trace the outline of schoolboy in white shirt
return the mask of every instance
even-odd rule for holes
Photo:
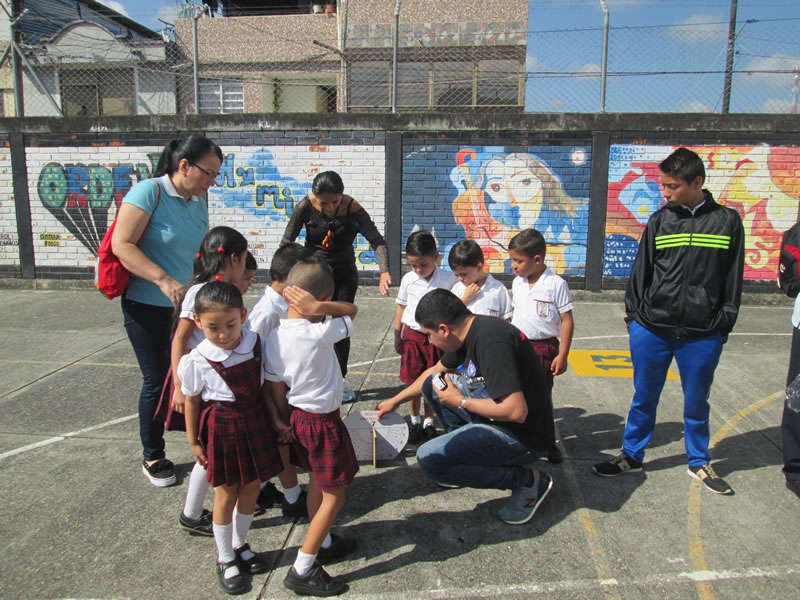
[[[529,228],[514,236],[510,241],[508,250],[516,277],[512,283],[513,309],[512,323],[526,335],[540,360],[552,393],[554,376],[565,372],[574,329],[572,312],[573,306],[567,282],[548,268],[545,263],[546,243],[541,233],[535,229]],[[549,462],[559,463],[563,460],[560,450],[554,445],[547,455]]]
[[[340,416],[343,382],[333,344],[351,335],[357,307],[352,303],[330,301],[334,288],[333,274],[327,265],[299,263],[289,272],[284,296],[289,306],[287,319],[282,319],[279,327],[268,336],[266,347],[266,375],[273,399],[281,412],[288,412],[287,404],[292,406],[290,421],[293,440],[290,449],[292,463],[305,469],[309,474],[308,503],[309,529],[295,561],[284,579],[284,586],[300,594],[327,596],[340,594],[349,588],[344,582],[327,574],[321,565],[354,551],[356,540],[329,533],[331,526],[344,504],[346,490],[359,468],[351,440]],[[325,315],[336,317],[323,322]]]
[[[452,247],[448,256],[448,262],[451,270],[459,281],[452,286],[451,291],[462,300],[472,313],[499,317],[507,320],[511,319],[513,312],[511,299],[505,286],[484,270],[484,257],[480,246],[473,240],[463,240],[458,242]]]

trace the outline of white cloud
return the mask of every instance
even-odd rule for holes
[[[676,108],[676,112],[689,113],[708,113],[715,112],[714,108],[700,101],[690,101],[692,102],[687,102],[680,105]]]
[[[543,70],[543,65],[535,56],[531,55],[526,55],[525,72],[530,72],[539,71]]]
[[[728,24],[719,17],[708,15],[693,15],[686,19],[675,23],[666,30],[666,35],[682,42],[691,44],[695,43],[698,44],[718,42],[726,42],[728,34]]]
[[[584,73],[601,74],[601,65],[596,63],[588,63],[577,67],[574,71],[578,73]]]
[[[174,24],[178,14],[178,7],[174,5],[162,5],[156,13],[155,18],[160,19],[169,23]],[[159,25],[164,25],[160,21],[156,21],[160,24]]]
[[[126,17],[130,18],[130,16],[126,10],[122,3],[116,0],[97,0],[102,4],[122,15]]]
[[[736,65],[736,70],[757,71],[771,71],[758,73],[748,73],[740,77],[739,81],[744,85],[750,87],[765,87],[769,89],[790,89],[794,82],[794,70],[800,67],[800,57],[793,57],[781,54],[777,54],[770,57],[757,57],[745,66]]]
[[[792,100],[776,98],[769,98],[761,105],[761,113],[791,113],[793,102]]]

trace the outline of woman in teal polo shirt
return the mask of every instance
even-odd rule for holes
[[[163,150],[152,179],[139,182],[125,196],[119,210],[116,227],[112,239],[112,250],[131,274],[130,282],[122,298],[122,309],[125,328],[134,350],[143,376],[143,383],[139,400],[139,425],[144,458],[141,470],[152,484],[161,487],[172,485],[176,482],[172,462],[166,459],[162,423],[153,420],[161,391],[170,363],[170,343],[172,312],[179,302],[185,285],[191,278],[193,261],[208,227],[208,209],[203,197],[214,183],[221,167],[223,157],[220,148],[208,138],[197,135],[183,141],[173,140]]]

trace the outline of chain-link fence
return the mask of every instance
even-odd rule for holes
[[[351,25],[344,32],[336,15],[293,15],[282,20],[262,17],[212,18],[200,7],[188,6],[175,23],[174,34],[156,33],[98,12],[93,22],[63,23],[54,31],[52,16],[29,12],[19,22],[23,100],[25,116],[74,116],[195,113],[454,112],[464,113],[593,112],[600,111],[603,28],[538,31],[502,28],[497,24],[400,24],[396,56],[391,24],[362,27]],[[728,41],[727,22],[664,26],[613,27],[609,30],[605,110],[609,112],[722,112]],[[796,37],[798,21],[748,21],[737,26],[729,112],[758,113],[795,112],[800,76],[800,42]],[[8,52],[2,66],[4,115],[13,116],[15,91]]]

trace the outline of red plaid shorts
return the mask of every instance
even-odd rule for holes
[[[538,340],[528,339],[533,349],[537,355],[544,370],[545,376],[551,392],[553,388],[554,378],[551,368],[552,361],[558,354],[560,348],[560,344],[557,337],[542,339]]]
[[[338,409],[330,413],[322,414],[311,413],[295,408],[291,414],[291,425],[296,441],[291,444],[290,449],[291,463],[313,473],[321,490],[329,490],[347,487],[352,482],[359,467],[349,434],[342,420]]]
[[[403,351],[399,379],[406,384],[411,384],[427,369],[435,365],[442,356],[442,351],[429,342],[426,335],[404,325],[402,336]]]

